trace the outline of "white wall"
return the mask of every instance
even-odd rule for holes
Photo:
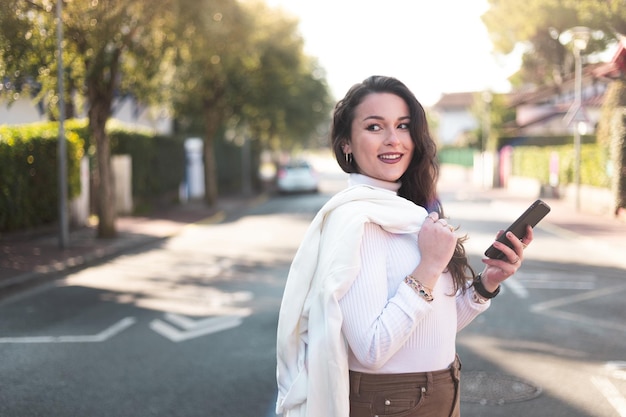
[[[156,133],[165,135],[173,133],[173,121],[169,114],[165,108],[150,108],[139,105],[132,99],[124,99],[115,101],[113,108],[114,112],[112,118],[121,122],[127,125],[143,128],[147,128]],[[46,114],[40,114],[36,104],[29,98],[21,98],[9,105],[5,102],[0,101],[0,125],[13,125],[47,121],[48,119]],[[86,113],[77,115],[80,117],[86,117]]]
[[[437,136],[440,142],[445,145],[455,143],[459,137],[459,136],[468,131],[476,129],[479,125],[478,121],[476,119],[469,111],[463,110],[454,111],[446,110],[447,111],[438,113],[439,121],[437,132]]]
[[[13,125],[24,124],[48,120],[45,114],[41,114],[32,100],[28,98],[20,98],[11,104],[0,101],[0,125],[6,124],[7,125]]]

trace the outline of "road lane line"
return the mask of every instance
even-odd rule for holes
[[[583,315],[570,313],[562,311],[554,310],[550,310],[546,311],[540,311],[537,313],[548,315],[551,317],[559,318],[576,322],[580,324],[585,324],[591,327],[600,327],[608,329],[626,333],[626,326],[621,324],[609,321],[596,319],[591,318]]]
[[[31,343],[97,343],[105,341],[121,332],[132,325],[137,321],[134,317],[126,317],[103,331],[95,335],[75,335],[53,336],[4,337],[0,338],[0,343],[10,344]]]
[[[616,286],[604,288],[588,292],[560,298],[541,303],[536,304],[531,307],[531,311],[538,312],[549,309],[566,305],[573,304],[577,302],[617,293],[626,289],[626,285],[620,285]]]
[[[564,281],[543,281],[535,280],[533,281],[523,281],[523,285],[525,288],[544,289],[560,289],[583,290],[592,290],[596,288],[595,283],[591,282]]]

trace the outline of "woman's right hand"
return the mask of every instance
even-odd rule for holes
[[[424,285],[433,288],[439,277],[447,267],[454,253],[457,241],[457,237],[455,233],[454,227],[450,226],[445,219],[439,219],[437,212],[432,212],[426,217],[418,234],[418,246],[421,256],[421,260],[414,272],[414,276]]]

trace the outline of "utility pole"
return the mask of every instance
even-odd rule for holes
[[[58,153],[57,157],[58,165],[58,180],[59,233],[59,246],[62,250],[68,246],[69,238],[68,206],[67,203],[68,198],[67,163],[66,142],[64,124],[65,118],[64,85],[63,54],[63,49],[62,45],[63,39],[62,4],[63,0],[57,0],[57,42],[58,64],[59,124],[58,149]]]
[[[580,118],[584,115],[582,92],[582,65],[581,52],[585,50],[591,35],[591,31],[588,27],[577,26],[562,33],[558,40],[564,45],[571,44],[573,50],[575,61],[575,94],[574,101],[565,117],[566,122],[568,125],[574,122],[574,148],[575,158],[574,165],[575,201],[575,207],[576,211],[580,211],[581,167],[581,131],[584,124]]]

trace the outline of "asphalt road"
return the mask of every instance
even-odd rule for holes
[[[325,193],[273,197],[242,214],[228,216],[219,224],[193,224],[171,239],[77,272],[0,302],[0,415],[5,417],[60,416],[205,416],[272,417],[275,398],[275,328],[283,287],[291,259],[313,215],[343,182],[342,175],[326,175],[322,188]],[[458,335],[458,350],[463,362],[462,385],[462,415],[466,417],[517,416],[626,417],[626,307],[622,299],[626,291],[625,270],[609,262],[615,256],[592,246],[586,247],[547,224],[537,227],[536,240],[527,251],[523,269],[506,284],[491,309]],[[463,193],[449,190],[442,195],[451,221],[471,236],[467,249],[475,266],[480,269],[480,255],[497,232],[520,212],[519,204],[464,197]]]

